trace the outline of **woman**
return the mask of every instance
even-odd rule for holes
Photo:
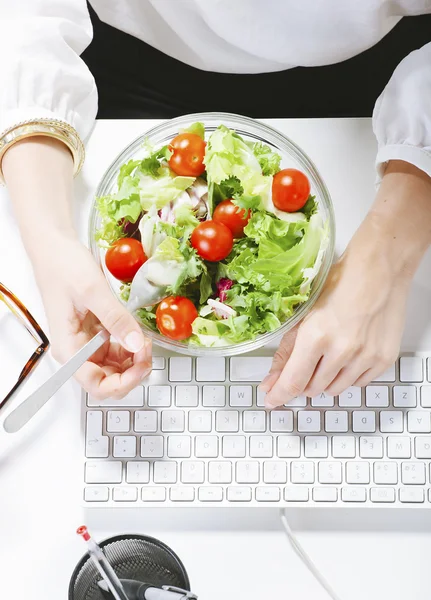
[[[111,294],[104,279],[86,248],[77,240],[70,213],[73,191],[72,180],[82,158],[81,140],[88,137],[97,111],[97,92],[94,78],[80,55],[91,42],[92,28],[85,0],[22,0],[18,4],[2,0],[3,31],[0,40],[0,129],[4,130],[1,166],[43,298],[50,325],[54,355],[62,362],[84,344],[102,323],[120,343],[109,343],[77,372],[78,382],[94,396],[123,396],[150,372],[151,347],[134,320]],[[101,115],[106,114],[110,99],[118,116],[163,116],[207,108],[210,97],[218,110],[233,107],[241,98],[249,114],[254,111],[251,97],[267,99],[254,108],[276,103],[282,116],[295,116],[289,108],[289,96],[301,104],[312,92],[318,105],[325,96],[335,103],[343,86],[348,86],[348,73],[332,96],[311,84],[299,89],[290,84],[298,72],[285,70],[298,65],[309,67],[342,62],[374,45],[397,24],[401,17],[431,12],[431,0],[370,0],[366,3],[338,0],[314,2],[309,8],[293,0],[136,0],[94,0],[90,1],[101,21],[130,34],[123,48],[115,43],[105,46],[107,59],[102,61],[89,48],[86,59],[102,83]],[[325,390],[334,396],[352,385],[365,385],[395,361],[399,349],[408,290],[412,277],[431,239],[431,42],[401,60],[375,107],[373,124],[379,145],[377,168],[380,184],[374,204],[339,262],[334,266],[315,308],[296,330],[285,336],[274,359],[272,371],[262,385],[270,407],[280,405],[299,394],[314,396]],[[231,86],[219,91],[208,72],[244,73],[239,90],[232,75],[225,75]],[[257,77],[283,71],[284,83],[279,94],[271,93],[271,76],[265,77],[265,87],[259,90]],[[110,82],[111,70],[117,70],[117,79]]]

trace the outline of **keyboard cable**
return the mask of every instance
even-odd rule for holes
[[[286,510],[281,508],[280,517],[284,530],[291,545],[298,556],[311,573],[324,589],[332,600],[342,600],[335,592],[313,562],[302,546],[293,532],[286,517]]]

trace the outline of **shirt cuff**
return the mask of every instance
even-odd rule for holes
[[[377,175],[378,173],[377,184],[379,184],[383,176],[386,164],[390,160],[401,160],[412,164],[430,176],[431,176],[431,150],[406,144],[394,144],[385,146],[378,150],[376,161]]]

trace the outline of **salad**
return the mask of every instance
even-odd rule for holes
[[[293,168],[281,169],[281,156],[265,143],[245,140],[233,130],[221,125],[206,138],[203,123],[194,123],[161,148],[154,147],[147,141],[144,145],[144,158],[130,160],[120,167],[116,192],[96,199],[101,224],[96,233],[97,242],[106,248],[105,261],[108,271],[121,282],[121,297],[142,324],[171,339],[208,347],[224,346],[252,340],[258,335],[276,330],[309,298],[312,281],[318,273],[328,244],[328,225],[323,221],[316,198],[310,194],[310,182],[303,172]]]

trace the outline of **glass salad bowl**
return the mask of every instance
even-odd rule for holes
[[[157,149],[170,143],[174,137],[195,122],[202,122],[205,127],[205,140],[221,124],[235,131],[247,142],[264,142],[281,156],[281,169],[290,168],[299,169],[307,175],[311,186],[311,195],[315,195],[315,200],[327,231],[324,251],[321,255],[320,266],[312,281],[308,299],[297,307],[291,316],[275,330],[257,335],[254,339],[226,345],[210,347],[195,344],[192,340],[179,341],[168,338],[145,324],[141,324],[143,331],[158,345],[172,351],[195,356],[230,356],[254,350],[277,339],[300,322],[309,312],[321,291],[333,260],[335,240],[335,224],[333,208],[329,192],[316,167],[307,155],[292,141],[274,128],[253,119],[238,115],[223,113],[200,113],[180,117],[164,122],[141,134],[124,149],[107,169],[96,191],[96,198],[106,196],[117,191],[117,178],[121,165],[132,159],[143,159],[146,155],[145,143],[149,142]],[[106,249],[96,241],[96,233],[102,224],[95,199],[92,206],[89,227],[89,242],[92,253],[105,275],[114,294],[121,300],[121,283],[110,274],[105,264]]]

